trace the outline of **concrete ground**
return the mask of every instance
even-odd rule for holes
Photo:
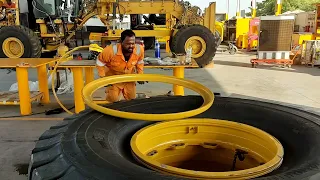
[[[226,53],[220,53],[214,58],[215,66],[211,69],[186,69],[185,74],[186,78],[196,81],[210,88],[212,91],[221,93],[222,95],[229,96],[273,101],[294,106],[318,113],[320,108],[320,69],[301,66],[294,66],[290,69],[273,66],[258,66],[258,68],[251,68],[250,59],[255,57],[254,55],[240,54],[234,55],[230,55]],[[7,180],[15,180],[26,179],[26,172],[31,152],[35,142],[42,133],[51,126],[58,122],[54,118],[50,121],[36,121],[31,119],[34,117],[49,117],[39,113],[38,115],[29,117],[29,121],[7,120],[0,120],[0,179]],[[138,92],[142,92],[148,95],[158,95],[165,94],[173,87],[171,85],[156,83],[149,83],[145,85],[137,85]],[[0,91],[4,91],[9,89],[11,84],[15,82],[15,71],[8,74],[6,70],[0,70]],[[16,107],[1,107],[0,114],[0,118],[7,116],[19,116],[19,109]],[[146,69],[145,73],[172,75],[172,70],[168,69]],[[54,104],[53,105],[41,107],[34,105],[34,112],[41,112],[47,109],[58,107],[58,105]],[[69,101],[63,101],[70,107],[72,106],[71,95],[58,96],[65,100],[69,98]],[[36,75],[35,71],[30,71],[30,80],[36,81]],[[58,118],[68,116],[68,114],[64,113],[59,115],[49,116]],[[196,94],[194,93],[186,90],[186,94]]]

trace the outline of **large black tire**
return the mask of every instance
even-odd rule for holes
[[[218,41],[215,36],[209,29],[204,26],[194,24],[196,25],[186,25],[181,27],[178,31],[172,38],[171,45],[170,44],[171,50],[171,51],[177,54],[184,53],[186,53],[185,44],[189,38],[193,37],[194,36],[198,36],[202,38],[205,41],[206,45],[206,50],[204,54],[200,57],[199,58],[195,58],[195,60],[199,66],[199,67],[203,67],[211,63],[212,62],[217,50],[218,46],[217,41]]]
[[[145,48],[143,49],[148,50],[154,47],[155,41],[155,37],[142,37],[142,38],[144,42],[144,46]],[[133,29],[142,30],[153,30],[153,26],[146,26],[140,25],[142,26],[138,26]]]
[[[153,48],[155,43],[155,37],[143,37],[142,40],[143,38],[145,50],[148,50]]]
[[[41,43],[38,36],[30,29],[26,27],[22,26],[5,26],[0,28],[0,43],[1,47],[0,48],[0,58],[8,58],[3,51],[2,45],[5,40],[6,39],[12,37],[19,39],[23,44],[24,46],[24,54],[20,57],[25,58],[36,58],[40,57],[42,52],[42,48]]]
[[[164,175],[144,167],[137,163],[132,156],[130,148],[130,140],[133,134],[138,130],[154,122],[129,120],[108,116],[92,110],[86,110],[80,114],[66,119],[62,122],[42,134],[33,151],[29,168],[29,180],[50,179],[76,180],[89,179],[103,179],[114,180],[131,179],[148,180],[153,179],[166,180],[181,179],[168,175]],[[276,137],[282,144],[284,148],[284,159],[281,167],[269,174],[255,179],[266,180],[316,180],[320,179],[320,116],[296,109],[275,104],[242,99],[230,98],[216,97],[214,104],[209,110],[197,116],[204,118],[213,118],[234,121],[250,125],[261,129]],[[199,107],[203,102],[202,98],[198,96],[182,96],[180,97],[157,97],[149,99],[139,99],[128,102],[120,102],[108,106],[112,108],[129,112],[170,113],[184,111]]]
[[[215,35],[217,47],[220,46],[221,42],[222,42],[220,33],[218,32],[220,31],[215,31]]]

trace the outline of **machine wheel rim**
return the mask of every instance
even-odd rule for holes
[[[17,38],[13,37],[8,37],[10,38],[5,39],[2,46],[3,51],[5,55],[9,58],[19,58],[23,56],[24,52],[24,46],[22,42],[22,41]]]
[[[134,156],[139,162],[152,169],[162,173],[171,174],[182,177],[196,179],[249,179],[261,176],[269,173],[278,168],[282,163],[284,152],[282,145],[278,140],[269,134],[257,128],[247,125],[235,122],[221,120],[205,119],[189,119],[183,120],[164,122],[151,125],[144,128],[135,133],[130,142],[132,150]],[[181,163],[181,159],[185,157],[190,157],[193,151],[188,150],[187,148],[194,148],[195,145],[205,149],[216,150],[222,149],[222,152],[227,152],[227,150],[236,150],[247,152],[246,158],[247,164],[249,161],[250,168],[246,168],[235,171],[230,171],[211,172],[195,170],[188,170],[166,164],[175,162]],[[225,158],[222,153],[210,152],[217,155]],[[245,159],[242,164],[245,164]]]
[[[199,36],[193,36],[191,37],[186,41],[185,46],[185,50],[187,53],[187,50],[191,45],[192,49],[192,58],[197,58],[202,57],[206,50],[206,43],[204,39]]]
[[[85,103],[90,107],[102,113],[117,117],[129,119],[141,120],[152,121],[162,121],[171,120],[182,119],[198,115],[207,110],[211,107],[214,101],[214,95],[211,90],[199,83],[192,81],[180,78],[170,76],[150,74],[127,74],[123,75],[115,75],[111,77],[107,77],[101,78],[90,83],[85,86],[82,91],[82,95]],[[158,114],[148,114],[125,112],[116,110],[101,106],[93,102],[92,95],[98,89],[106,86],[112,84],[122,83],[127,82],[135,82],[140,81],[159,82],[172,84],[179,85],[192,90],[200,94],[204,101],[201,107],[196,109],[183,112],[176,113]]]

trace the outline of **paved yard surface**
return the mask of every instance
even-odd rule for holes
[[[234,55],[224,54],[218,54],[215,58],[215,67],[212,69],[187,69],[185,74],[186,78],[199,82],[210,88],[213,92],[218,92],[226,96],[234,96],[238,97],[259,99],[271,101],[276,101],[280,103],[287,103],[293,106],[298,106],[309,110],[316,111],[320,108],[320,69],[301,66],[293,66],[291,69],[272,66],[258,66],[258,68],[251,68],[249,60],[255,56],[243,54]],[[57,121],[7,121],[2,120],[0,123],[0,179],[7,180],[15,180],[26,179],[26,169],[34,143],[43,132],[51,126],[57,123]],[[155,83],[150,83],[145,85],[137,85],[139,92],[143,92],[150,96],[164,94],[171,90],[171,85]],[[8,74],[6,70],[0,70],[0,90],[4,91],[9,89],[11,84],[15,82],[15,72]],[[1,117],[18,115],[19,110],[15,107],[2,107],[0,113]],[[146,69],[145,73],[162,74],[171,75],[173,71],[164,69]],[[36,81],[36,73],[30,70],[30,79]],[[63,99],[70,99],[73,95],[64,95]],[[36,111],[40,113],[43,108],[37,106]],[[195,93],[186,90],[186,94],[193,94]],[[63,114],[55,117],[64,117],[68,114]],[[104,95],[102,89],[100,94]]]

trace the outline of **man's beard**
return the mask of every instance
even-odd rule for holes
[[[126,53],[132,53],[133,51],[133,49],[123,49],[123,52]]]

